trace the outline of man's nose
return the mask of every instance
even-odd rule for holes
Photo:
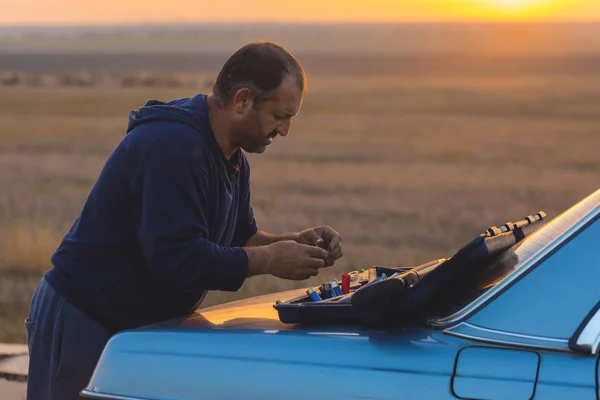
[[[289,122],[285,123],[282,123],[277,129],[280,135],[286,137],[289,132],[291,123]]]

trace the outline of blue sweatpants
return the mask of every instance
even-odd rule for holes
[[[28,336],[29,355],[30,359],[27,388],[27,400],[60,400],[82,399],[79,392],[86,387],[93,373],[97,362],[110,336],[102,326],[89,318],[59,295],[54,290],[43,278],[33,296],[28,317],[25,322]]]

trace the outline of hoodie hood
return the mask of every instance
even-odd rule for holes
[[[170,121],[183,123],[198,131],[204,131],[208,127],[210,131],[210,126],[206,104],[206,94],[199,94],[190,98],[182,98],[166,102],[155,100],[149,100],[139,109],[130,111],[128,127],[126,132],[127,134],[137,127],[150,122],[163,121]]]
[[[159,100],[149,100],[139,109],[130,111],[129,116],[129,121],[126,133],[127,135],[134,129],[144,124],[155,122],[175,122],[185,124],[193,129],[204,138],[215,157],[215,159],[220,160],[226,171],[231,174],[238,172],[241,166],[243,155],[241,149],[238,149],[230,160],[227,160],[222,151],[212,130],[208,114],[208,109],[206,103],[207,94],[199,94],[193,97],[176,99],[168,102],[164,102]]]

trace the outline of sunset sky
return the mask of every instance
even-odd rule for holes
[[[48,25],[75,24],[79,25],[98,24],[162,23],[208,21],[213,22],[416,22],[441,21],[497,21],[514,20],[537,21],[587,21],[591,20],[600,21],[600,0],[298,0],[294,1],[260,0],[176,0],[166,1],[116,0],[88,1],[60,0],[3,0],[0,25]]]

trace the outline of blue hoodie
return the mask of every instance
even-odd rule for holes
[[[131,111],[127,133],[109,156],[78,217],[51,259],[53,266],[45,276],[50,285],[69,302],[103,325],[112,333],[188,314],[198,308],[208,290],[237,291],[247,277],[248,257],[242,247],[258,231],[250,201],[250,171],[247,159],[240,150],[228,161],[221,152],[210,126],[204,94],[192,98],[180,99],[168,103],[152,100],[137,110]]]

